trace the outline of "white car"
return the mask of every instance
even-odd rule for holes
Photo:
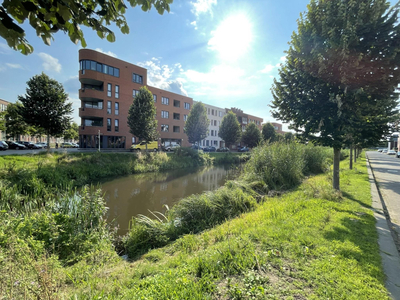
[[[389,150],[387,153],[387,155],[396,155],[396,151],[394,150]]]
[[[171,144],[173,145],[169,145],[165,147],[165,151],[173,151],[181,147],[180,146],[179,144]]]

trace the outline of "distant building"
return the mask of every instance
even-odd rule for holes
[[[224,141],[218,136],[220,125],[222,121],[222,119],[225,115],[226,114],[225,109],[204,103],[203,103],[205,107],[207,112],[207,116],[210,121],[208,128],[208,135],[205,139],[201,141],[201,146],[205,147],[206,146],[213,146],[217,148],[224,147],[225,145]],[[195,100],[194,103],[196,102]]]
[[[0,112],[4,112],[9,104],[11,103],[2,99],[0,99]],[[0,131],[0,139],[2,140],[6,140],[6,132],[4,131]]]
[[[276,132],[277,133],[281,134],[285,134],[286,132],[282,130],[282,124],[273,122],[270,123],[273,125],[273,126]]]

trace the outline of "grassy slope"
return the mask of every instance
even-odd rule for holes
[[[384,276],[381,266],[374,217],[370,209],[371,199],[365,160],[360,158],[353,171],[348,170],[348,160],[343,162],[341,176],[342,197],[330,189],[330,176],[324,174],[309,179],[296,189],[279,197],[269,198],[253,212],[244,215],[197,235],[187,235],[164,248],[152,250],[135,262],[128,263],[114,256],[104,265],[95,265],[81,262],[67,269],[70,284],[63,286],[61,294],[70,297],[76,294],[78,299],[111,299],[325,299],[389,299],[384,284]]]

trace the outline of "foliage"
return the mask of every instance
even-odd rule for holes
[[[139,93],[134,99],[132,104],[129,109],[128,116],[128,126],[130,130],[130,133],[138,137],[139,141],[145,140],[146,141],[153,141],[158,138],[157,125],[157,121],[155,117],[156,111],[152,94],[145,86],[139,89]],[[146,148],[147,150],[147,143]]]
[[[0,131],[5,131],[6,129],[6,121],[5,119],[6,115],[6,111],[2,111],[1,113],[0,111]]]
[[[193,144],[198,143],[200,146],[200,141],[207,137],[208,132],[208,128],[210,121],[207,116],[206,109],[203,103],[200,102],[196,102],[190,111],[185,124],[184,131],[188,137],[188,141]]]
[[[78,140],[79,138],[79,127],[77,123],[73,122],[72,122],[66,130],[65,132],[64,130],[64,139],[69,140]]]
[[[7,109],[5,112],[5,119],[6,133],[8,138],[13,137],[11,138],[17,139],[19,135],[23,135],[27,133],[29,128],[28,126],[21,115],[20,112],[22,106],[21,102],[17,101],[16,103],[11,103],[7,105]]]
[[[107,1],[93,1],[78,2],[70,0],[59,2],[44,3],[33,1],[11,1],[4,1],[0,7],[0,36],[4,38],[7,42],[8,46],[25,54],[29,54],[34,50],[25,38],[25,30],[16,24],[21,24],[28,20],[30,24],[46,45],[50,45],[53,34],[60,30],[67,34],[72,42],[76,44],[81,41],[82,46],[86,48],[86,42],[80,26],[86,26],[96,31],[100,38],[105,38],[110,42],[115,42],[115,35],[107,26],[114,24],[120,29],[123,34],[129,34],[129,29],[124,15],[127,8],[123,1],[119,0]],[[136,0],[129,0],[131,7],[139,5],[143,11],[148,11],[154,5],[159,14],[163,14],[166,9],[169,13],[172,0],[148,0],[144,1]]]
[[[252,148],[258,145],[261,140],[261,133],[255,123],[250,123],[246,128],[246,129],[243,133],[241,139],[244,144],[251,148]]]
[[[379,299],[390,300],[385,284],[385,277],[382,267],[373,212],[368,208],[371,204],[370,187],[364,158],[356,164],[355,169],[342,171],[342,195],[330,187],[330,174],[323,174],[307,179],[297,188],[278,197],[268,197],[252,211],[239,216],[198,234],[187,234],[161,248],[151,250],[133,263],[127,263],[123,260],[106,262],[102,266],[84,263],[65,269],[71,279],[59,292],[60,298],[95,299],[103,298],[112,299],[267,299],[346,299],[356,300]]]
[[[200,232],[205,229],[210,228],[240,214],[254,209],[256,202],[252,196],[245,193],[233,183],[228,182],[227,185],[214,192],[210,192],[191,196],[180,201],[165,215],[158,213],[153,215],[154,219],[141,215],[133,219],[130,231],[124,242],[127,253],[131,258],[135,258],[153,248],[161,247],[174,240],[183,234]]]
[[[276,139],[276,134],[274,126],[270,123],[265,123],[262,128],[262,134],[264,141],[274,142]]]
[[[288,142],[289,142],[293,141],[295,137],[294,136],[292,132],[286,132],[284,135],[284,140]]]
[[[241,128],[236,116],[232,111],[229,111],[223,118],[221,122],[220,131],[219,129],[218,136],[220,137],[224,140],[227,147],[229,147],[239,141],[241,134]]]
[[[272,113],[275,118],[291,123],[291,127],[302,134],[303,138],[314,140],[319,144],[334,147],[334,168],[333,185],[335,189],[339,189],[339,151],[346,144],[349,135],[361,134],[357,139],[376,139],[388,130],[388,125],[394,115],[398,96],[395,91],[400,80],[400,72],[396,69],[400,62],[400,46],[397,41],[400,30],[398,22],[398,8],[388,11],[389,4],[384,0],[352,0],[347,2],[321,1],[311,1],[306,15],[301,17],[298,23],[298,32],[293,34],[286,62],[279,71],[280,79],[274,81]]]
[[[26,95],[18,97],[22,104],[19,110],[22,117],[26,123],[46,132],[47,136],[47,143],[50,144],[50,136],[56,136],[62,134],[66,128],[68,128],[71,119],[70,115],[73,111],[71,102],[67,102],[68,96],[65,92],[62,84],[53,79],[50,79],[46,74],[42,73],[42,74],[33,76],[27,83]]]

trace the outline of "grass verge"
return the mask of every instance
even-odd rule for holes
[[[324,174],[309,178],[291,191],[276,197],[269,197],[252,212],[246,213],[200,234],[187,234],[164,247],[150,251],[134,262],[127,262],[115,256],[97,266],[83,261],[64,269],[68,277],[58,295],[80,299],[389,299],[384,283],[374,218],[370,209],[371,201],[369,182],[364,158],[360,158],[352,171],[347,169],[348,160],[342,162],[341,179],[341,193],[331,190],[331,175]]]

